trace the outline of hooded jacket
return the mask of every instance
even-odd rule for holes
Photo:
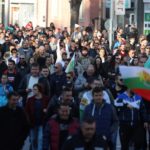
[[[93,102],[86,106],[85,111],[84,109],[83,119],[84,117],[93,116],[95,118],[96,122],[96,132],[99,136],[100,135],[104,136],[109,140],[113,132],[115,131],[116,127],[118,127],[118,118],[112,105],[110,104],[108,104],[103,100],[102,104],[99,106],[98,106]]]

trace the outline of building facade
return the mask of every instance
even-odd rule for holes
[[[144,18],[143,16],[144,20],[144,33],[146,34],[150,34],[150,1],[148,0],[144,0]]]
[[[26,26],[27,22],[32,21],[34,26],[38,25],[44,27],[49,26],[50,23],[53,22],[59,27],[70,27],[70,0],[20,0],[0,0],[0,22],[5,24],[5,26],[9,24],[13,24],[17,23],[21,26]],[[102,17],[102,0],[82,0],[81,6],[80,9],[79,24],[83,26],[87,26],[93,23],[99,28],[100,26],[100,20]]]
[[[49,26],[50,22],[54,22],[57,27],[61,28],[66,27],[70,27],[70,0],[15,0],[0,0],[0,23],[4,23],[5,25],[18,23],[20,26],[24,26],[28,23],[26,22],[32,21],[34,26],[38,25],[44,27]],[[140,33],[143,33],[148,34],[150,31],[149,19],[150,1],[148,0],[125,0],[126,2],[126,12],[124,16],[114,16],[114,20],[115,20],[117,25],[120,26],[124,27],[125,24],[136,24],[139,29],[140,29]],[[104,28],[104,23],[110,16],[110,4],[111,0],[82,0],[82,2],[80,8],[79,24],[82,26],[94,25],[96,29]],[[115,9],[114,7],[114,11],[115,13]]]

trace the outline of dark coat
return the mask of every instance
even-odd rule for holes
[[[14,90],[17,90],[21,79],[20,74],[16,71],[18,70],[14,70],[14,72],[12,73],[9,72],[9,70],[4,70],[6,71],[2,72],[8,76],[8,82],[12,87],[13,85]]]
[[[57,108],[58,106],[63,100],[61,96],[60,97],[54,96],[50,101],[48,105],[47,112],[47,117],[45,118],[49,119],[49,118],[57,113]],[[71,99],[73,100],[70,100],[69,106],[70,106],[72,110],[71,111],[71,115],[76,118],[79,118],[79,108],[77,104],[75,99]]]
[[[21,81],[19,85],[18,90],[17,90],[19,94],[23,97],[23,104],[25,105],[28,93],[27,94],[26,90],[28,86],[31,75],[32,74],[27,74]],[[40,78],[40,77],[39,76],[39,78]]]
[[[0,108],[0,149],[3,150],[21,150],[21,149],[28,134],[29,130],[29,124],[27,120],[27,118],[23,110],[19,107],[16,108],[16,110],[13,110],[8,107],[9,106],[5,106]]]
[[[27,114],[28,115],[31,126],[32,127],[36,126],[35,125],[35,102],[36,100],[34,96],[30,98],[27,100],[27,101],[25,109]],[[48,101],[49,101],[48,97],[44,96],[42,98],[42,110],[45,109],[47,109]],[[45,119],[45,115],[43,111],[42,114],[42,116],[41,121],[42,119],[42,124],[44,124]]]
[[[50,96],[58,95],[56,96],[60,96],[61,93],[64,85],[66,85],[66,75],[64,72],[62,75],[58,75],[55,73],[51,75],[50,78],[50,85],[52,88],[51,89],[51,93],[52,95]]]
[[[97,127],[96,128],[96,132],[98,135],[102,135],[107,137],[108,141],[109,140],[113,132],[117,130],[116,129],[118,125],[118,118],[114,109],[111,104],[108,104],[103,101],[103,104],[101,106],[97,106],[92,102],[91,104],[87,105],[84,111],[84,115],[82,116],[86,117],[89,116],[93,116],[95,118]]]
[[[72,150],[76,149],[80,148],[78,149],[91,150],[95,150],[96,148],[99,149],[107,150],[107,145],[105,140],[100,136],[98,136],[94,135],[92,140],[88,142],[86,142],[85,143],[84,138],[81,132],[78,133],[78,134],[71,137],[65,142],[63,147],[62,150]]]
[[[115,101],[115,105],[117,109],[119,120],[121,125],[122,124],[126,124],[128,125],[132,124],[134,125],[142,121],[145,121],[146,117],[144,116],[146,116],[145,112],[146,114],[145,105],[143,103],[142,98],[138,95],[135,94],[131,97],[128,96],[126,92],[125,90],[125,92],[119,95],[118,96],[116,100]],[[137,108],[133,108],[131,109],[127,107],[128,103],[124,103],[128,101],[129,102],[134,102],[138,101],[140,100],[139,104],[137,105],[139,105],[139,109]]]
[[[60,137],[62,137],[61,133],[62,133],[60,128],[63,127],[67,126],[68,137],[69,136],[77,133],[79,126],[79,124],[77,120],[73,118],[70,117],[69,120],[65,121],[62,121],[58,116],[54,116],[56,117],[51,118],[48,122],[45,128],[43,140],[43,150],[47,150],[49,149],[49,145],[50,145],[50,149],[53,150],[59,150],[60,146],[61,148],[61,143],[65,143],[64,142],[65,139],[66,141],[67,137],[63,137],[63,141],[62,142]]]
[[[22,63],[19,62],[17,65],[17,70],[21,77],[22,80],[24,76],[28,74],[30,70],[29,66],[26,62]]]

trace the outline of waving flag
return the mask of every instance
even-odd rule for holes
[[[119,67],[121,75],[124,81],[125,85],[139,95],[146,99],[150,101],[150,69],[149,69],[142,67],[136,67],[130,66],[132,67],[126,66],[121,66]]]
[[[65,71],[67,73],[74,71],[75,63],[75,54],[74,54],[67,67]]]

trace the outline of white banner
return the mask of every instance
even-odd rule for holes
[[[115,14],[118,15],[125,15],[125,0],[115,0]]]

